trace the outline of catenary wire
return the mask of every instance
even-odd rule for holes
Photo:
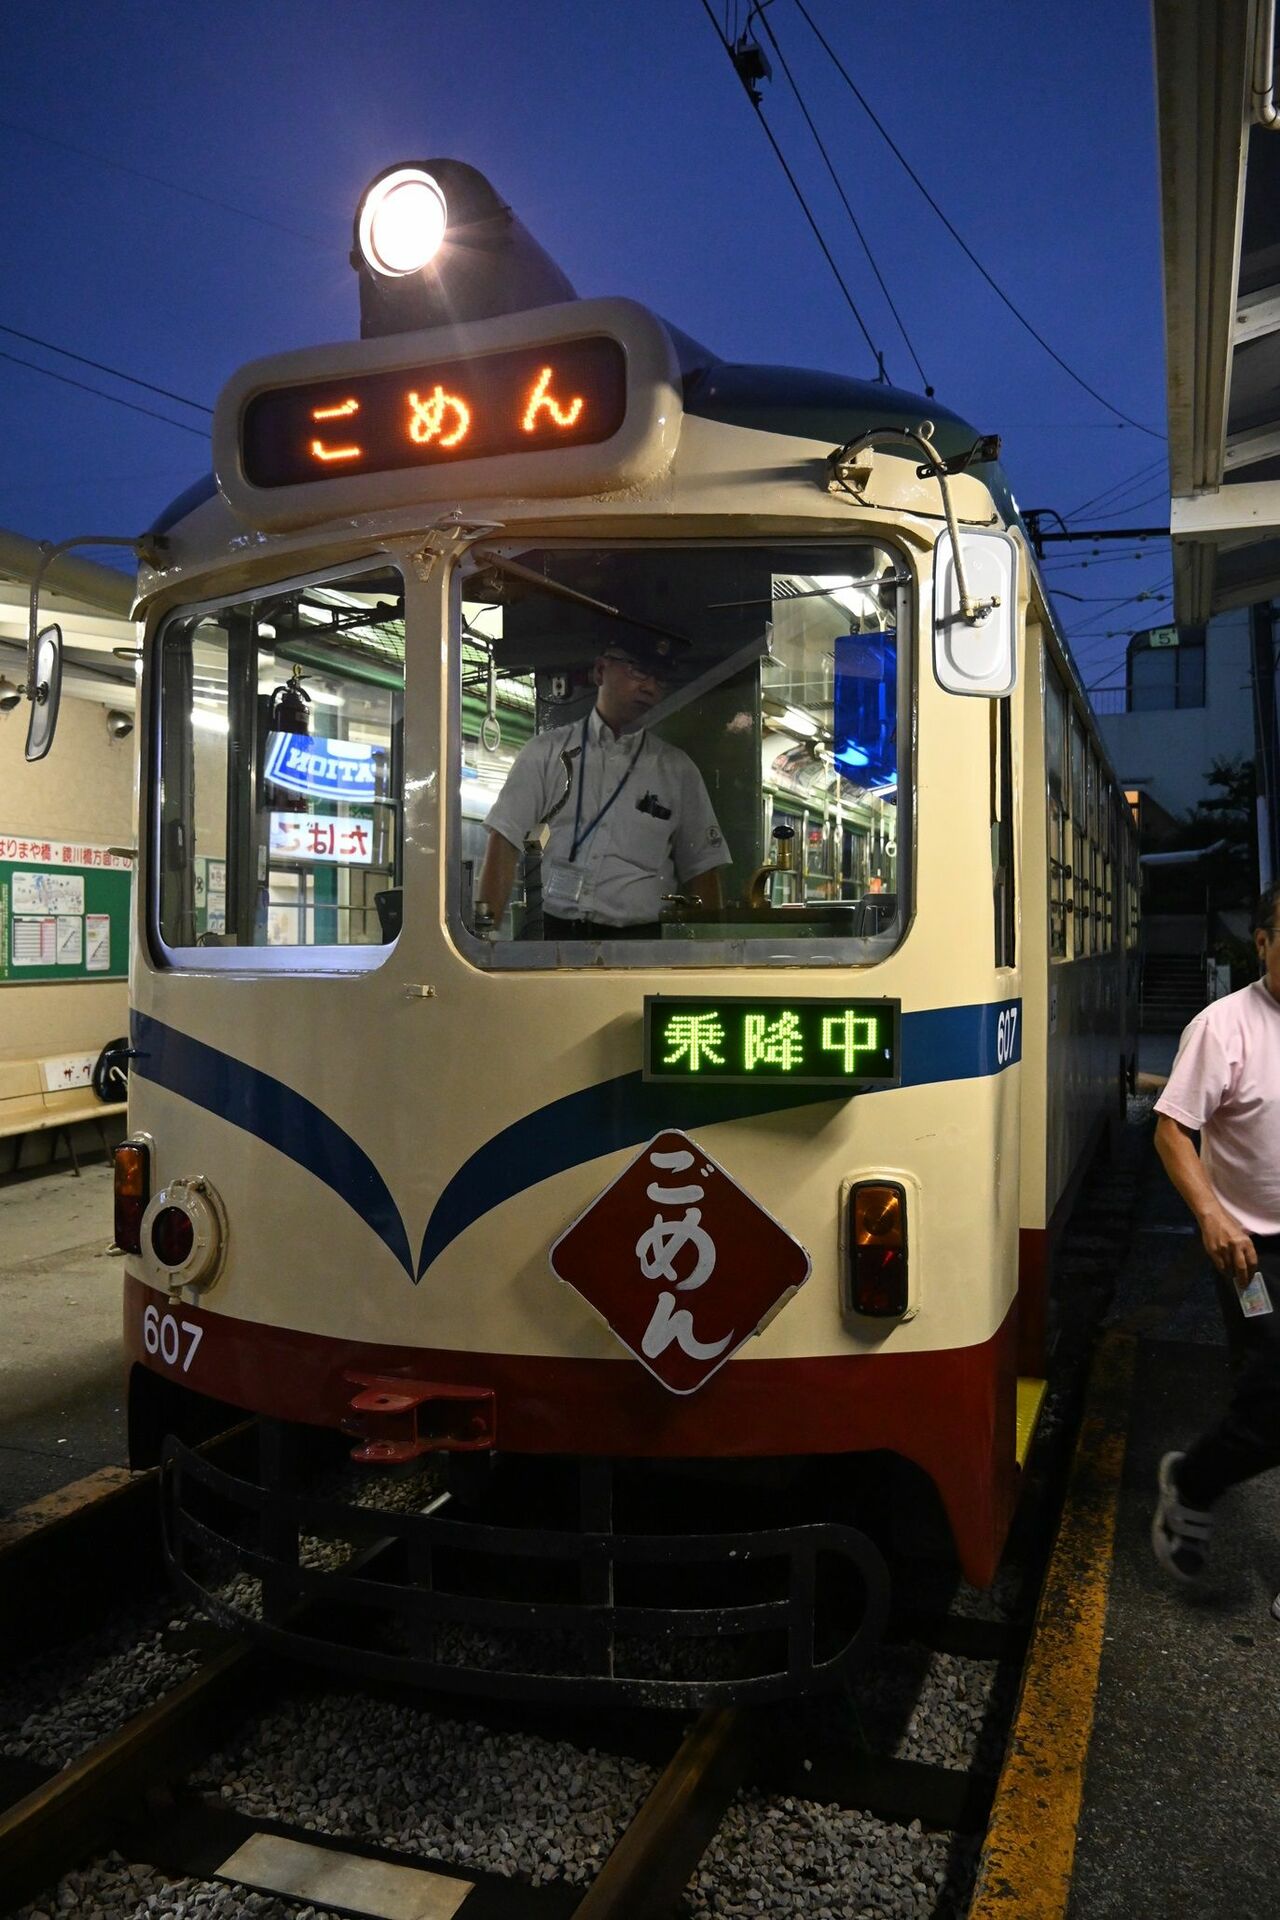
[[[841,182],[823,139],[811,115],[764,9],[758,9],[758,16],[807,125],[814,139],[834,186],[919,374],[926,396],[932,398],[935,390],[929,381],[909,333]]]
[[[43,367],[1,349],[0,359],[36,372],[61,383],[91,394],[197,436],[207,442],[208,434],[206,429],[174,420],[170,417],[132,401],[108,393],[103,389]]]
[[[876,346],[839,268],[769,126],[759,102],[751,99],[757,118],[822,250],[869,348],[876,361],[881,380],[886,378],[882,354]],[[734,65],[732,47],[722,31],[708,0],[700,1],[729,61]]]
[[[0,333],[13,337],[150,392],[160,397],[165,397],[196,410],[212,415],[213,409],[177,393],[146,381],[106,364],[56,345],[38,336],[34,336],[0,322]]]
[[[812,17],[803,0],[795,0],[795,4],[858,102],[935,213],[999,299],[1056,364],[1080,387],[1120,420],[1155,439],[1164,441],[1166,436],[1135,419],[1109,401],[1058,353],[1005,292],[946,215],[892,138]]]
[[[16,121],[0,115],[0,127],[34,141],[42,147],[59,148],[93,164],[114,170],[277,231],[329,250],[330,244],[316,236],[231,203],[129,165],[55,137],[43,130],[38,133]]]
[[[1166,464],[1167,456],[1162,455],[1138,468],[1133,473],[1103,489],[1098,493],[1068,510],[1064,516],[1067,521],[1115,495],[1127,491],[1129,487],[1140,481],[1144,481],[1160,467]]]

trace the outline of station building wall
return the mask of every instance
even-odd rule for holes
[[[108,707],[94,700],[64,696],[53,746],[45,760],[29,765],[24,756],[27,721],[26,703],[9,714],[0,713],[0,833],[42,838],[64,838],[85,844],[125,846],[134,845],[134,736],[111,738],[107,723]],[[128,1029],[128,986],[124,979],[31,985],[0,982],[0,1055],[32,1057],[96,1050]],[[113,709],[127,709],[133,704],[124,691],[110,701]]]

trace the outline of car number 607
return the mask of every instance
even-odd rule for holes
[[[166,1312],[161,1314],[156,1305],[147,1305],[142,1317],[143,1344],[147,1354],[154,1356],[158,1354],[165,1365],[172,1366],[177,1365],[181,1354],[181,1371],[188,1372],[203,1336],[203,1328],[193,1323],[177,1320],[173,1314]]]

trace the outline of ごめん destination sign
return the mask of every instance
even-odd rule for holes
[[[626,356],[619,342],[604,335],[390,370],[353,374],[260,390],[247,401],[239,425],[244,476],[254,488],[276,488],[352,474],[372,474],[608,440],[622,425],[626,411]]]
[[[645,997],[644,1080],[652,1082],[747,1084],[769,1081],[801,1085],[829,1084],[833,1091],[898,1085],[901,1071],[899,1053],[900,1002],[890,999],[777,997],[763,1000],[661,996]]]

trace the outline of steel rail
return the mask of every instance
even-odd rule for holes
[[[743,1708],[717,1708],[704,1711],[680,1745],[577,1908],[572,1920],[659,1920],[673,1909],[746,1775],[754,1751],[757,1721]]]

